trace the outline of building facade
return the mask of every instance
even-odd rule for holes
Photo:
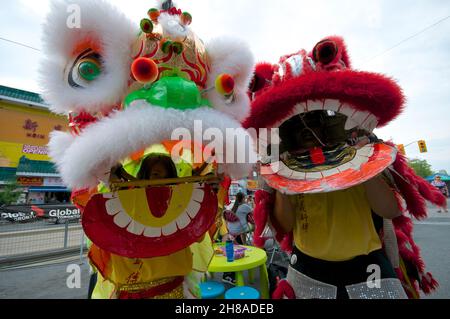
[[[67,130],[68,122],[65,117],[53,114],[38,94],[4,86],[0,86],[0,190],[7,184],[15,184],[23,193],[18,203],[36,204],[69,202],[70,192],[63,184],[55,167],[49,159],[47,146],[50,132],[56,130]]]

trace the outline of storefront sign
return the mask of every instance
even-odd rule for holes
[[[0,207],[0,219],[7,220],[11,222],[27,222],[42,219],[77,219],[81,217],[80,210],[74,205],[69,205],[30,205],[12,206],[8,206]]]
[[[256,180],[248,180],[247,183],[247,189],[254,190],[258,189],[258,181]]]
[[[55,177],[45,177],[43,182],[43,186],[54,187],[61,187],[65,186],[63,183],[61,178]]]
[[[48,155],[48,148],[45,146],[39,146],[24,144],[22,149],[22,153],[27,154],[33,154],[44,155]]]
[[[17,178],[17,183],[22,186],[42,186],[43,184],[43,178],[41,177],[34,177],[20,176],[18,177]]]

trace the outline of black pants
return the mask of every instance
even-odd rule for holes
[[[338,262],[334,262],[326,261],[314,258],[303,253],[294,246],[293,252],[297,257],[296,263],[291,265],[294,269],[311,278],[337,287],[337,299],[348,299],[348,295],[345,286],[360,283],[366,282],[371,273],[367,271],[367,266],[374,264],[379,266],[381,271],[381,279],[388,278],[397,278],[396,274],[391,264],[382,250],[373,251],[367,255],[358,256],[348,261]]]
[[[92,299],[92,294],[94,290],[95,286],[97,282],[97,278],[98,278],[97,272],[94,272],[96,273],[91,274],[89,283],[88,294],[88,299]]]

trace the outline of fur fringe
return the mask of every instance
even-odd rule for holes
[[[253,214],[255,222],[255,226],[253,242],[256,247],[264,247],[265,242],[268,238],[261,236],[268,222],[268,218],[270,213],[273,209],[275,199],[274,195],[267,192],[263,190],[258,190],[255,194],[255,206]]]
[[[427,217],[427,213],[425,200],[426,200],[438,206],[442,207],[446,207],[446,198],[436,188],[420,177],[416,175],[412,168],[408,166],[406,157],[401,154],[398,154],[396,160],[393,164],[394,174],[392,174],[402,196],[406,202],[408,212],[414,217],[419,220],[423,219]],[[390,145],[394,147],[394,143],[386,143]]]
[[[296,297],[295,293],[293,289],[287,280],[280,280],[278,283],[276,288],[272,294],[272,299],[285,299],[283,298],[292,299],[296,299]]]

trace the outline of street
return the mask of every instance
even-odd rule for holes
[[[42,298],[57,299],[81,299],[86,298],[89,278],[89,267],[85,257],[81,266],[81,284],[80,288],[67,288],[66,281],[70,273],[67,272],[67,266],[71,264],[80,264],[80,260],[77,255],[76,257],[70,258],[56,262],[51,262],[32,266],[0,271],[0,298],[38,299]],[[449,247],[450,233],[450,213],[446,213],[438,214],[435,207],[429,206],[429,218],[423,221],[416,222],[414,234],[416,242],[421,248],[423,257],[427,267],[427,271],[431,272],[439,282],[440,286],[437,292],[423,298],[432,299],[450,299],[450,251]],[[221,276],[217,275],[215,279],[220,280]],[[258,276],[256,278],[255,282],[259,282]]]
[[[440,285],[438,291],[425,298],[450,299],[450,251],[449,247],[450,237],[450,213],[438,213],[436,208],[428,204],[429,217],[427,220],[415,223],[414,231],[414,235],[416,242],[421,249],[423,258],[427,267],[427,271],[431,272],[439,283]],[[449,200],[446,201],[450,204]]]
[[[39,221],[30,223],[11,223],[7,222],[0,225],[0,257],[35,253],[39,252],[59,249],[79,246],[81,242],[82,229],[81,224],[75,221],[67,224],[53,224],[46,221]],[[66,225],[67,227],[67,235],[66,232]],[[66,247],[64,246],[66,240]]]

